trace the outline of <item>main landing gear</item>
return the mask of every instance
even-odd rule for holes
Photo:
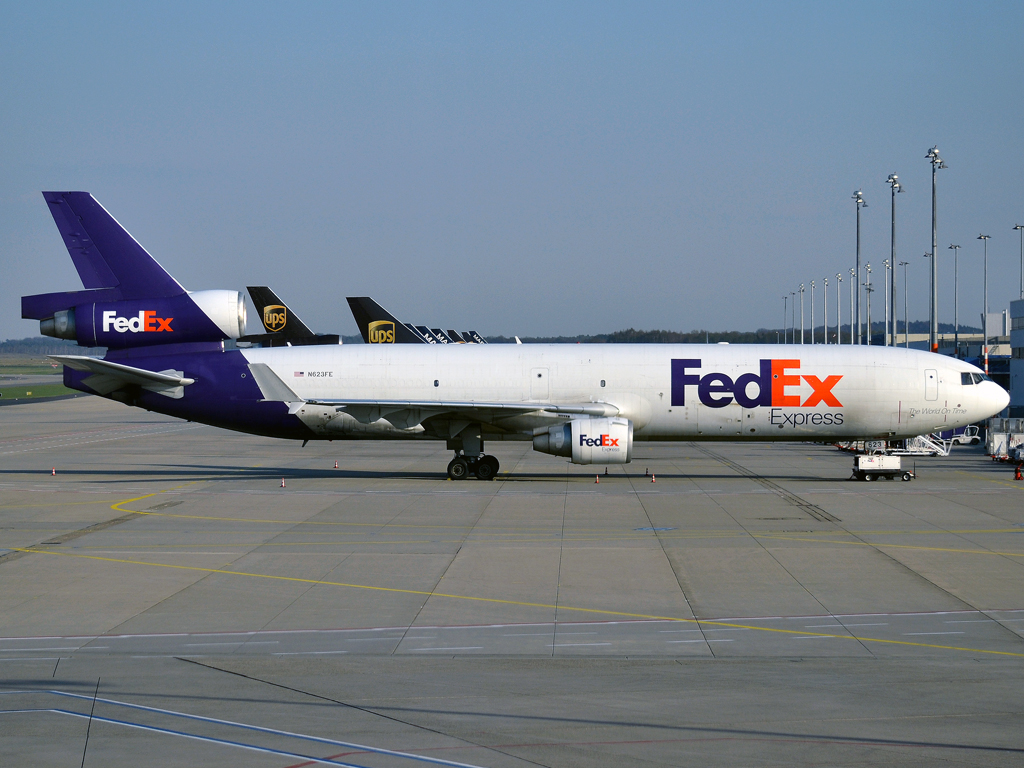
[[[466,480],[470,475],[474,475],[481,480],[492,480],[499,471],[499,461],[493,456],[489,455],[471,456],[457,455],[449,464],[447,470],[448,476],[453,480]]]

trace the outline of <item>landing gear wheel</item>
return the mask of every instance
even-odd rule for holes
[[[463,480],[467,478],[469,474],[469,466],[467,461],[461,457],[455,457],[449,464],[447,470],[449,478],[456,480]]]
[[[484,456],[479,459],[476,468],[476,475],[479,480],[492,480],[497,473],[499,468],[499,462],[494,456]]]

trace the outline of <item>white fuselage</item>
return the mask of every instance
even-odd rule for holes
[[[962,373],[981,374],[980,369],[956,359],[920,351],[886,347],[815,345],[660,345],[652,344],[406,345],[378,344],[254,349],[241,350],[248,363],[266,363],[302,400],[465,401],[553,404],[608,403],[633,422],[635,440],[831,440],[865,438],[902,438],[966,425],[999,413],[1009,401],[1005,390],[989,380],[965,385]],[[354,418],[344,409],[306,404],[297,415],[320,437],[424,436],[422,425]],[[529,439],[535,430],[569,417],[540,412],[490,418],[485,425],[491,439]]]

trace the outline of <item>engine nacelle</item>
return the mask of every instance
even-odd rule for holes
[[[241,292],[225,290],[207,290],[160,298],[97,302],[77,305],[53,312],[53,316],[40,319],[40,330],[43,335],[78,341],[81,346],[102,346],[114,349],[175,343],[215,341],[238,338],[245,334],[246,306]],[[25,297],[30,300],[40,298],[52,304],[59,298],[59,294],[39,297]]]
[[[627,464],[632,460],[633,430],[632,421],[619,417],[607,418],[588,418],[574,419],[566,423],[551,427],[534,435],[533,442],[534,450],[553,455],[570,457],[573,464]]]

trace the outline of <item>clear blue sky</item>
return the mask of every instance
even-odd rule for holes
[[[989,233],[991,309],[1007,307],[1019,284],[1019,238],[1012,225],[1024,222],[1024,6],[1020,3],[640,3],[140,4],[7,2],[0,6],[0,339],[37,335],[37,323],[20,319],[20,295],[81,287],[39,191],[52,188],[89,190],[190,290],[269,284],[317,331],[355,333],[344,296],[371,295],[404,319],[495,334],[597,333],[626,328],[743,330],[781,325],[781,297],[799,283],[848,270],[854,258],[854,189],[864,189],[863,252],[879,273],[889,239],[888,173],[900,174],[898,258],[910,261],[911,318],[927,317],[926,259],[930,241],[930,173],[924,152],[936,143],[950,167],[939,175],[941,321],[952,321],[950,241],[961,244],[961,319],[977,325],[982,289],[979,232]]]

